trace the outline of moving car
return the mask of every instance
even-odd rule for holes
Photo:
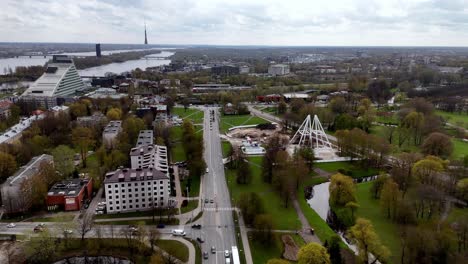
[[[216,249],[213,245],[211,248],[211,253],[214,254],[216,253]]]
[[[206,252],[203,252],[203,257],[204,259],[208,259],[208,252],[204,251]]]
[[[34,227],[33,231],[36,233],[38,232],[42,232],[43,231],[43,227],[42,227],[38,225],[39,226]]]
[[[203,237],[199,236],[201,237],[197,237],[197,241],[200,243],[204,243],[204,241]]]
[[[229,258],[230,257],[230,253],[229,250],[225,250],[224,253],[225,258]]]
[[[157,225],[157,229],[158,228],[160,229],[165,228],[165,224],[161,224],[161,223]]]
[[[16,227],[16,224],[12,223],[9,223],[7,226],[7,228],[12,228]]]
[[[74,231],[70,229],[66,229],[65,231],[64,229],[64,234],[72,234],[73,232]]]
[[[172,235],[177,236],[185,236],[186,234],[187,233],[183,230],[179,229],[174,229],[171,231]]]
[[[196,224],[192,225],[192,228],[197,229],[201,229],[202,225],[201,227],[201,224]]]

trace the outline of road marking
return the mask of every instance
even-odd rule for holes
[[[233,207],[215,208],[209,207],[208,208],[206,207],[202,210],[207,211],[232,211],[237,209]]]

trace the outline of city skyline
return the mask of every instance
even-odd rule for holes
[[[228,45],[306,46],[465,46],[468,41],[468,33],[464,31],[468,16],[467,1],[463,0],[444,1],[436,0],[384,1],[354,0],[318,2],[297,0],[286,3],[279,1],[249,1],[241,0],[236,2],[205,0],[198,1],[186,0],[173,3],[168,1],[103,1],[87,0],[78,2],[70,1],[57,2],[51,1],[18,1],[5,0],[0,11],[0,23],[5,26],[0,30],[0,42],[49,42],[142,44],[142,29],[146,21],[148,36],[152,44],[178,44],[182,45],[199,44]]]

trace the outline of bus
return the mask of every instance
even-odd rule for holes
[[[240,264],[240,261],[239,254],[238,250],[236,246],[232,246],[232,251],[231,253],[233,261],[232,263],[235,264]]]

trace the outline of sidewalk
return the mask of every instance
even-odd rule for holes
[[[303,213],[297,200],[298,199],[293,199],[293,204],[302,226],[302,230],[299,231],[299,233],[306,243],[315,242],[321,244],[321,242],[319,238],[314,234],[310,233],[311,227],[307,219]]]
[[[251,252],[248,238],[247,229],[244,222],[243,217],[240,213],[240,210],[238,210],[238,218],[241,236],[244,252],[244,254],[246,259],[246,263],[249,264],[253,264],[252,256]]]

